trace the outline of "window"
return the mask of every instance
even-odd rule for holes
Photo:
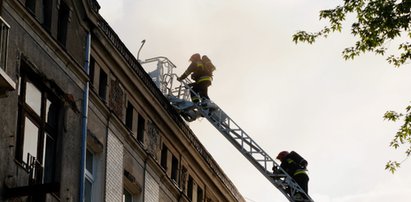
[[[204,193],[203,195],[203,189],[200,188],[202,187],[197,186],[197,202],[202,202],[203,201],[203,197]]]
[[[46,30],[50,32],[51,25],[52,11],[52,0],[43,0],[43,5],[42,3],[43,9],[42,7],[43,17],[43,26]]]
[[[100,98],[104,100],[105,102],[106,100],[107,88],[107,84],[108,80],[107,75],[102,69],[100,69],[99,84],[99,94]]]
[[[138,118],[138,122],[137,126],[138,124],[137,133],[137,140],[142,143],[144,143],[144,139],[145,123],[145,119],[139,114]]]
[[[64,46],[66,45],[67,33],[68,29],[68,25],[70,10],[66,3],[62,1],[60,1],[59,9],[58,14],[57,40]]]
[[[187,188],[187,197],[188,197],[191,202],[193,198],[193,188],[194,182],[193,178],[189,175],[188,177]]]
[[[25,5],[25,6],[30,13],[34,15],[35,13],[36,4],[36,0],[26,0]]]
[[[166,145],[164,143],[161,151],[161,160],[160,164],[166,171],[167,169],[167,165],[168,149]]]
[[[86,160],[85,175],[84,198],[84,202],[91,202],[93,201],[92,192],[93,188],[93,184],[95,180],[94,173],[94,153],[87,149],[86,154]]]
[[[172,158],[171,173],[171,179],[178,184],[178,160],[173,154]]]
[[[24,168],[30,172],[32,183],[50,183],[55,182],[56,164],[56,150],[58,134],[58,126],[60,103],[44,86],[39,83],[33,82],[36,78],[30,78],[25,75],[23,75],[21,79],[21,84],[19,96],[19,109],[18,132],[16,152],[16,160],[20,162]]]
[[[123,198],[122,202],[133,202],[132,194],[125,189],[124,188],[123,194]]]
[[[132,130],[133,126],[132,128],[133,122],[133,113],[134,109],[133,105],[129,102],[128,101],[126,112],[126,117],[125,121],[126,127],[130,130]]]
[[[95,67],[96,63],[95,59],[91,56],[90,59],[89,74],[90,83],[93,84],[94,82]]]

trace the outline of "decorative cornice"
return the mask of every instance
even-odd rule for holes
[[[237,189],[234,185],[222,171],[221,169],[212,157],[207,151],[187,125],[178,114],[178,113],[158,88],[151,78],[133,55],[126,47],[125,45],[114,31],[105,20],[101,18],[98,22],[98,27],[105,35],[109,39],[112,44],[123,57],[130,67],[131,67],[146,86],[154,95],[170,116],[175,122],[181,128],[188,139],[192,144],[197,151],[202,157],[216,175],[230,191],[234,197],[238,201],[243,201],[242,197]]]
[[[99,12],[99,10],[101,7],[96,0],[89,0],[89,4],[92,10],[97,13]]]

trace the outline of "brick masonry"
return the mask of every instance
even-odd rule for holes
[[[106,179],[106,201],[122,201],[122,195],[123,190],[118,188],[123,186],[123,145],[113,134],[109,133],[107,139],[107,144]]]
[[[144,199],[145,197],[145,202],[159,202],[159,185],[151,175],[150,173],[146,171],[145,182],[145,192]]]

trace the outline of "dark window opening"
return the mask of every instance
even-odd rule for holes
[[[145,123],[145,119],[139,114],[138,118],[137,135],[137,140],[142,143],[144,143],[144,139]]]
[[[168,153],[168,149],[166,145],[164,143],[161,151],[161,161],[160,163],[163,168],[167,170],[167,163]]]
[[[90,57],[89,73],[89,79],[91,84],[95,83],[94,82],[95,67],[96,63],[95,59],[92,57]]]
[[[126,127],[130,130],[132,130],[133,120],[133,114],[134,108],[130,102],[128,102],[126,112],[126,117],[125,121]]]
[[[100,70],[99,81],[99,94],[100,98],[104,100],[105,102],[106,100],[107,88],[107,84],[108,80],[107,75],[103,70]]]
[[[57,35],[57,39],[64,47],[66,44],[67,35],[68,27],[68,23],[70,11],[69,7],[63,2],[61,0],[60,7],[58,13],[58,20]]]
[[[191,202],[193,198],[193,186],[194,182],[192,177],[189,174],[188,178],[187,187],[187,197],[188,197]]]
[[[43,16],[43,26],[49,33],[51,28],[52,10],[52,0],[43,0],[43,10],[42,8]]]
[[[203,191],[198,185],[197,187],[197,202],[202,202],[203,200]]]
[[[29,12],[33,15],[35,15],[36,11],[35,13],[36,8],[35,10],[36,6],[36,0],[26,0],[25,5],[25,6]]]
[[[177,178],[178,180],[177,176],[178,178],[177,174],[178,176],[178,160],[173,154],[172,158],[171,173],[171,179],[175,181],[174,182],[178,183]]]

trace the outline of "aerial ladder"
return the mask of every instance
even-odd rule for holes
[[[206,107],[200,103],[192,103],[190,97],[190,93],[193,93],[189,85],[191,82],[188,78],[180,82],[177,80],[178,76],[172,72],[176,66],[170,60],[165,57],[156,57],[139,62],[145,67],[151,65],[152,69],[154,64],[155,70],[148,73],[160,90],[178,112],[186,121],[191,122],[201,117],[205,118],[236,148],[248,159],[250,163],[254,165],[266,178],[270,182],[291,202],[297,201],[297,193],[304,196],[306,202],[313,202],[310,196],[296,183],[294,179],[285,172],[259,145],[215,103],[209,102]],[[277,172],[272,172],[274,168]]]

